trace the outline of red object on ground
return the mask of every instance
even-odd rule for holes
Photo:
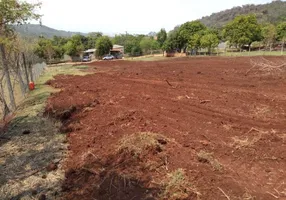
[[[30,90],[34,90],[35,89],[35,85],[34,82],[30,82],[29,84],[29,88]]]

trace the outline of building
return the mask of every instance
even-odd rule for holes
[[[92,59],[90,60],[94,60],[95,59],[95,55],[96,49],[89,49],[85,51],[84,52],[83,56],[88,56]]]
[[[114,44],[116,45],[113,45],[113,49],[111,51],[117,52],[115,51],[120,52],[123,54],[124,54],[124,46],[118,45]]]
[[[113,45],[113,49],[111,51],[110,49],[110,54],[114,56],[115,58],[120,59],[123,57],[124,51],[124,46],[118,45]],[[96,59],[96,49],[89,49],[83,52],[83,57],[85,56],[89,56],[91,59],[92,60]]]
[[[115,58],[120,59],[123,57],[124,51],[124,46],[118,45],[113,45],[113,48],[110,52],[110,54],[114,56]]]

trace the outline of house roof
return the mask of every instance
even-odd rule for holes
[[[85,51],[83,52],[85,53],[93,53],[97,50],[95,49],[89,49]]]
[[[125,46],[118,45],[114,44],[116,45],[113,45],[113,49],[122,48]]]

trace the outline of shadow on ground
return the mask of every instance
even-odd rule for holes
[[[0,199],[33,199],[38,198],[42,195],[46,195],[46,199],[56,199],[61,188],[61,184],[64,177],[61,169],[61,161],[66,148],[65,139],[65,135],[59,134],[57,124],[51,120],[43,117],[43,113],[42,113],[46,98],[49,96],[50,92],[46,91],[36,93],[32,94],[18,109],[16,116],[9,124],[5,133],[1,134],[0,149]],[[57,164],[54,170],[47,169],[47,167],[53,163]]]

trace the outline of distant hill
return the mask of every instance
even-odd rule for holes
[[[286,21],[286,2],[284,1],[273,1],[272,3],[257,5],[246,5],[237,7],[216,13],[213,13],[212,15],[205,17],[203,17],[200,21],[209,27],[215,27],[219,28],[235,18],[237,15],[251,14],[253,13],[257,15],[258,21],[261,23],[269,22],[274,24],[282,21]]]
[[[42,25],[36,24],[26,24],[22,25],[14,26],[14,27],[16,31],[17,32],[24,36],[32,37],[36,37],[43,36],[48,38],[52,38],[53,36],[70,37],[76,34],[80,34],[85,35],[87,34],[77,32],[73,32],[58,30]]]

